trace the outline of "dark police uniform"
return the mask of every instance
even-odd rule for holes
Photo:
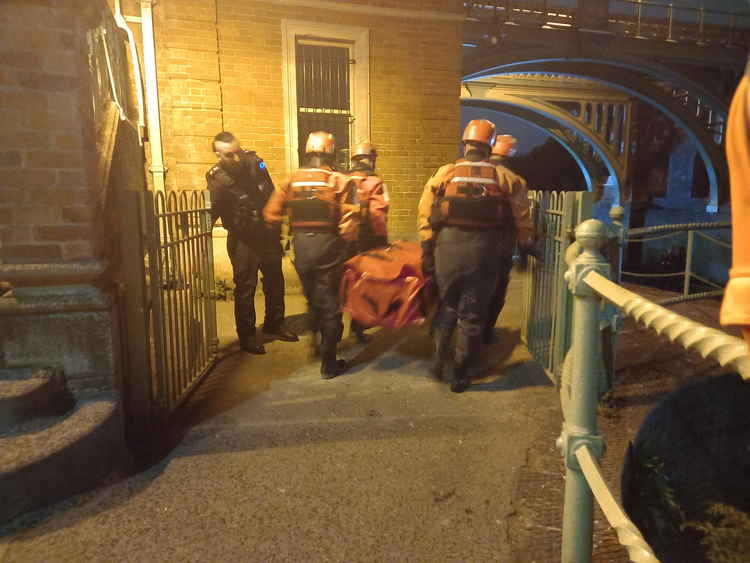
[[[280,228],[267,229],[263,220],[263,208],[274,191],[274,186],[264,162],[254,151],[243,150],[241,172],[231,175],[219,164],[214,165],[206,174],[208,188],[211,193],[212,205],[211,214],[214,221],[221,216],[223,225],[228,231],[227,248],[232,265],[234,278],[235,318],[237,333],[242,344],[255,336],[256,314],[254,304],[254,297],[258,279],[258,269],[261,273],[265,302],[264,333],[277,333],[284,325],[284,280],[281,266],[283,253],[280,238]]]

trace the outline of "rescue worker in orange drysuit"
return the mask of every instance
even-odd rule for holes
[[[343,329],[339,298],[339,288],[343,262],[348,258],[349,243],[356,240],[359,210],[354,183],[346,176],[333,170],[334,152],[334,139],[331,133],[319,131],[310,133],[306,145],[306,163],[274,192],[264,210],[265,221],[272,227],[280,224],[284,214],[288,214],[293,240],[295,264],[309,308],[314,344],[320,334],[321,377],[327,380],[346,371],[346,362],[336,357],[337,344]]]
[[[726,150],[730,179],[732,224],[732,266],[720,313],[721,324],[741,327],[746,342],[750,351],[750,155],[750,58],[742,79],[733,97],[729,112],[726,139]]]
[[[350,177],[355,183],[361,211],[359,233],[356,251],[360,253],[388,245],[387,224],[387,216],[389,205],[389,199],[386,185],[375,172],[377,153],[375,147],[369,143],[360,143],[353,148],[351,155],[353,165],[349,172]],[[362,344],[368,340],[364,332],[365,328],[352,319],[351,327],[357,338]]]
[[[489,344],[495,337],[494,327],[504,306],[513,263],[513,253],[515,241],[515,228],[513,222],[507,221],[502,228],[502,234],[503,242],[500,249],[499,260],[498,281],[490,300],[489,311],[487,323],[483,336],[484,343]],[[513,191],[520,194],[528,192],[527,184],[523,178],[517,175],[503,165],[506,157],[515,155],[517,142],[516,138],[510,135],[497,135],[489,160],[493,164],[504,172],[505,176],[514,187]]]
[[[451,391],[459,393],[467,389],[470,383],[468,374],[479,358],[482,345],[482,335],[486,327],[490,298],[497,284],[499,257],[504,240],[503,232],[509,222],[514,225],[518,243],[523,249],[531,245],[533,228],[530,219],[527,195],[505,169],[496,167],[488,161],[495,138],[495,125],[487,120],[471,120],[463,133],[464,157],[439,169],[426,183],[419,205],[418,227],[422,246],[422,263],[424,274],[435,276],[440,298],[440,304],[433,326],[433,344],[432,373],[442,380],[444,368],[449,359],[451,335],[457,330]]]

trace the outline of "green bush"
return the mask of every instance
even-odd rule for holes
[[[746,513],[728,505],[717,503],[710,506],[707,512],[708,519],[703,522],[688,522],[683,525],[683,529],[693,529],[702,535],[701,544],[706,548],[707,556],[712,563],[747,563],[750,552],[750,516]]]

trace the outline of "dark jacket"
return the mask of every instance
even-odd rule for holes
[[[243,151],[241,162],[242,167],[237,174],[229,174],[218,162],[206,174],[207,186],[211,193],[211,217],[214,222],[220,217],[224,226],[232,235],[253,237],[257,234],[262,234],[264,230],[263,219],[263,209],[274,190],[274,186],[265,163],[254,151]]]

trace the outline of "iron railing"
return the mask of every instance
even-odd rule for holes
[[[566,268],[565,256],[573,239],[573,229],[575,225],[591,216],[592,197],[590,192],[563,192],[529,191],[529,199],[531,211],[540,241],[542,260],[530,259],[524,284],[522,338],[534,358],[540,363],[551,380],[557,383],[561,374],[565,353],[570,344],[570,298],[566,290],[562,277]]]
[[[627,244],[645,244],[658,240],[686,235],[685,267],[679,272],[649,273],[622,271],[623,275],[633,278],[648,279],[662,279],[682,277],[682,293],[678,296],[660,301],[660,305],[668,305],[695,300],[722,296],[724,291],[723,285],[698,274],[694,270],[694,265],[696,240],[704,240],[713,245],[723,248],[731,249],[731,243],[703,232],[707,230],[731,229],[731,222],[708,222],[704,223],[694,223],[663,225],[628,230]],[[691,293],[693,279],[713,289],[699,292]]]
[[[167,192],[154,193],[153,217],[154,229],[149,239],[152,309],[155,320],[154,338],[156,369],[155,386],[156,402],[170,414],[185,398],[206,373],[216,359],[217,335],[214,289],[212,226],[207,192],[195,191]]]
[[[120,194],[123,275],[125,290],[124,309],[126,324],[127,369],[128,377],[125,385],[126,415],[133,432],[140,434],[148,433],[167,419],[189,395],[215,363],[218,348],[214,287],[212,229],[208,191],[157,192],[143,191],[125,191]]]
[[[565,563],[591,562],[593,529],[593,499],[594,495],[610,523],[617,531],[620,543],[627,548],[631,561],[658,561],[642,535],[615,500],[601,476],[596,460],[603,454],[604,442],[597,429],[597,409],[600,390],[600,366],[596,363],[600,354],[599,323],[603,299],[625,314],[682,346],[687,350],[694,349],[704,357],[711,357],[723,366],[731,366],[750,381],[750,361],[744,341],[676,314],[610,281],[611,267],[601,250],[611,239],[611,232],[601,221],[591,219],[578,225],[575,234],[582,253],[577,256],[569,254],[569,268],[565,275],[573,300],[573,325],[572,342],[565,365],[569,373],[570,385],[561,387],[564,422],[561,435],[557,443],[563,454],[566,471],[562,558]]]
[[[643,0],[610,0],[607,8],[599,8],[604,12],[601,18],[602,31],[639,39],[655,39],[670,42],[689,42],[701,45],[707,44],[746,45],[750,44],[750,14],[748,10],[725,11],[686,6],[676,6],[671,2]],[[560,29],[588,27],[592,15],[584,12],[593,8],[593,2],[579,8],[578,1],[566,2],[551,0],[472,0],[463,2],[468,21]]]

